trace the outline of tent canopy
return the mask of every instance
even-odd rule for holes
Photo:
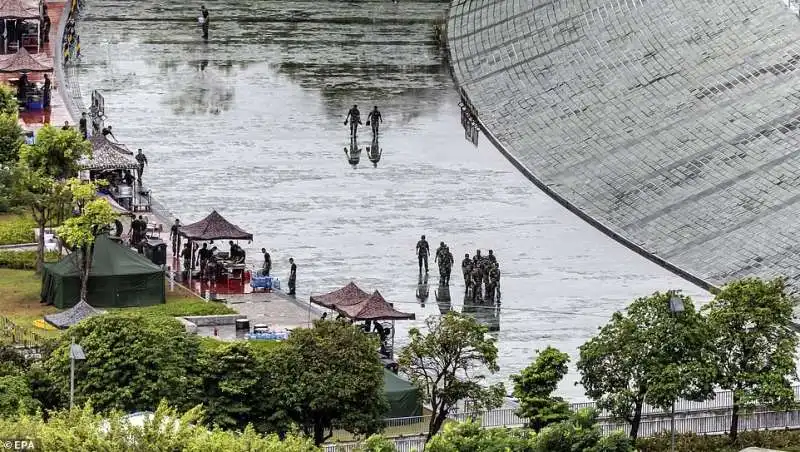
[[[0,0],[0,19],[36,19],[40,18],[39,1],[35,0]]]
[[[64,311],[44,316],[45,321],[58,328],[63,329],[67,328],[79,322],[84,319],[97,315],[105,313],[105,311],[99,310],[96,309],[84,301],[80,301],[74,306]]]
[[[395,374],[388,369],[384,369],[384,391],[390,407],[388,412],[383,416],[386,418],[392,418],[422,416],[422,407],[419,390],[411,383]]]
[[[0,57],[0,72],[5,73],[34,72],[50,72],[54,69],[52,59],[43,54],[32,55],[22,46],[17,53]]]
[[[379,292],[375,291],[370,297],[357,304],[347,305],[334,305],[334,309],[342,315],[350,319],[358,321],[369,320],[411,320],[415,319],[415,313],[406,313],[395,310],[391,304],[385,300]]]
[[[90,272],[87,301],[93,306],[110,307],[135,306],[144,306],[165,303],[165,293],[164,270],[136,252],[112,241],[108,236],[104,235],[96,238]],[[78,253],[71,253],[57,263],[44,265],[41,299],[60,308],[71,307],[78,302],[80,291],[80,273],[78,263]]]
[[[110,141],[100,133],[91,137],[90,141],[92,148],[92,154],[91,158],[85,157],[81,158],[79,165],[82,169],[91,170],[104,170],[135,169],[139,167],[138,162],[132,157],[133,153],[123,146]]]
[[[334,309],[335,306],[342,306],[356,304],[368,299],[370,295],[358,287],[353,281],[341,288],[326,294],[320,295],[312,295],[310,298],[311,302],[329,309]]]
[[[229,222],[215,210],[205,218],[195,223],[180,227],[180,234],[188,239],[201,241],[225,239],[238,240],[252,240],[253,234],[246,232],[237,226]]]

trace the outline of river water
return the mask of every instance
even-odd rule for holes
[[[398,323],[398,344],[404,343],[406,330],[441,312],[434,299],[439,275],[431,261],[430,296],[423,306],[415,295],[419,284],[414,247],[419,235],[426,234],[433,249],[445,240],[459,263],[465,252],[494,249],[502,269],[502,309],[478,308],[479,319],[499,323],[500,372],[494,379],[504,379],[527,365],[535,350],[552,344],[576,357],[577,349],[611,315],[635,298],[657,290],[680,289],[704,301],[709,295],[633,253],[582,222],[535,188],[482,138],[477,148],[465,140],[456,95],[445,64],[433,41],[433,21],[446,10],[443,2],[243,1],[205,1],[210,13],[210,40],[205,43],[196,24],[200,3],[192,1],[182,5],[143,0],[90,0],[79,25],[82,47],[79,79],[87,106],[91,88],[103,91],[107,117],[118,139],[133,148],[143,148],[150,162],[144,178],[157,197],[185,223],[199,220],[213,208],[255,235],[254,244],[243,244],[254,260],[262,245],[271,251],[277,273],[285,278],[290,256],[298,263],[298,296],[305,301],[310,293],[326,292],[355,279],[366,290],[378,289],[401,310],[416,312],[418,320]],[[350,133],[343,123],[348,107],[356,102],[364,114],[373,105],[379,105],[385,119],[380,135],[381,161],[374,168],[363,151],[359,166],[352,168],[345,155]],[[561,386],[561,393],[576,400],[583,397],[574,368]],[[459,271],[454,269],[451,287],[453,309],[461,310],[463,282]],[[371,145],[366,129],[359,136],[359,148]]]

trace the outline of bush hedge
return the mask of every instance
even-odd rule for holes
[[[7,245],[27,243],[32,243],[36,240],[33,230],[36,226],[35,222],[30,217],[19,215],[4,215],[0,217],[0,245]]]
[[[193,316],[216,315],[234,314],[237,312],[225,305],[217,303],[199,300],[195,301],[189,301],[169,302],[165,304],[144,307],[135,309],[137,313],[146,314],[151,314],[161,316],[179,317],[184,316]]]
[[[781,450],[787,452],[800,452],[800,430],[773,430],[771,431],[750,431],[740,432],[735,442],[731,442],[727,435],[704,436],[692,434],[686,434],[676,435],[676,451],[681,452],[738,452],[745,448],[752,447]],[[670,435],[666,434],[637,440],[637,451],[642,452],[665,452],[670,450]]]
[[[22,251],[0,250],[0,268],[14,269],[19,270],[35,270],[36,266],[36,251]],[[59,260],[59,254],[56,252],[46,252],[45,257],[45,262],[55,262]]]

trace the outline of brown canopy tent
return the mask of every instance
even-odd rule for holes
[[[89,139],[92,147],[92,152],[91,157],[84,157],[78,162],[81,169],[93,171],[102,170],[130,170],[138,168],[138,163],[133,157],[133,153],[122,145],[111,142],[106,137],[101,134],[97,134]]]
[[[38,54],[32,55],[23,47],[16,53],[0,57],[0,73],[7,73],[32,72],[53,72],[53,62],[51,58],[44,54]]]
[[[395,310],[392,305],[384,299],[380,293],[376,290],[373,294],[366,299],[358,303],[349,305],[335,305],[334,309],[345,317],[357,321],[364,321],[369,320],[373,321],[384,320],[415,320],[415,313],[406,313]]]
[[[252,240],[254,236],[235,225],[229,222],[214,209],[206,218],[194,223],[180,227],[180,234],[188,239],[192,241],[205,241],[225,239],[238,240]]]
[[[368,293],[359,288],[353,281],[341,288],[326,294],[320,295],[312,295],[309,300],[314,303],[329,309],[335,309],[335,306],[343,306],[356,304],[366,300],[371,296]]]
[[[43,2],[39,0],[0,0],[0,20],[7,21],[35,21],[36,27],[36,45],[37,53],[41,52],[41,29],[44,11],[43,6]],[[4,29],[9,30],[8,24],[4,23]],[[6,42],[4,39],[4,50],[7,51]],[[18,27],[21,24],[17,23]]]

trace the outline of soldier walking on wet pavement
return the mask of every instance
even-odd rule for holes
[[[418,256],[419,268],[419,272],[422,273],[423,263],[424,261],[424,268],[427,275],[428,271],[429,244],[426,240],[425,235],[422,235],[420,240],[416,243],[416,251]]]
[[[82,112],[81,119],[80,117],[79,124],[79,130],[83,138],[86,139],[88,138],[88,126],[87,121],[86,112]]]
[[[440,261],[440,265],[442,265],[443,277],[442,285],[449,285],[452,268],[454,262],[454,258],[448,247],[445,244],[445,248],[442,254]]]
[[[443,265],[443,254],[446,247],[444,242],[442,241],[437,249],[435,253],[434,263],[438,264],[440,275],[440,280],[444,278]]]
[[[344,124],[347,125],[349,119],[351,127],[350,126],[351,133],[351,137],[355,137],[357,133],[357,127],[362,124],[360,120],[360,112],[357,107],[357,105],[353,105],[353,106],[348,112]]]
[[[203,39],[208,39],[209,23],[209,13],[205,6],[201,4],[201,16],[199,21],[201,26]]]
[[[372,126],[372,132],[374,136],[377,136],[379,128],[380,123],[382,123],[382,116],[379,111],[377,106],[374,106],[374,108],[368,115],[366,126]]]
[[[296,273],[297,267],[294,262],[293,258],[288,258],[291,265],[288,283],[289,290],[288,295],[296,295]]]
[[[173,256],[177,257],[177,255],[180,245],[180,235],[179,233],[180,223],[179,219],[175,219],[174,223],[171,227],[169,236],[171,240],[172,244],[172,248]]]
[[[269,277],[271,268],[272,263],[271,261],[271,257],[267,250],[264,248],[262,248],[261,251],[264,257],[264,261],[263,265],[264,275]]]
[[[465,257],[461,264],[462,272],[465,284],[465,293],[469,292],[471,285],[471,274],[473,266],[473,262],[468,253],[465,253]]]
[[[138,178],[137,179],[140,185],[142,181],[142,176],[144,168],[148,163],[146,156],[143,154],[142,149],[138,149],[138,153],[135,157],[139,165],[137,169]]]

